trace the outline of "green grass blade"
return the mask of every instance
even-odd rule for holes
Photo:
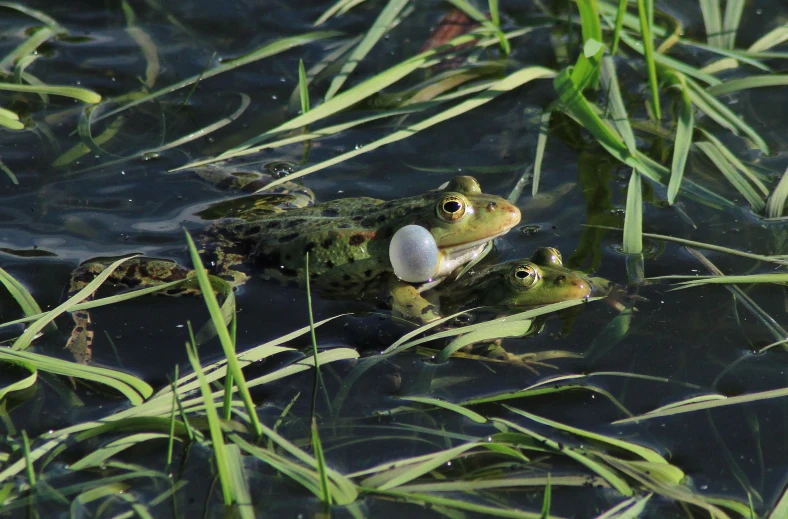
[[[679,89],[679,110],[671,169],[671,174],[667,194],[669,203],[674,204],[679,192],[691,146],[694,129],[694,115],[690,92],[685,78],[680,72],[669,72],[669,76],[675,88]]]
[[[459,405],[450,403],[436,398],[415,396],[406,396],[404,397],[400,397],[401,400],[417,402],[449,410],[462,415],[479,424],[487,423],[487,419],[479,414],[464,407]]]
[[[739,26],[745,2],[744,0],[727,0],[725,10],[723,21],[723,37],[722,46],[728,49],[734,49],[735,47],[736,34]]]
[[[764,197],[769,194],[769,190],[761,179],[751,168],[746,165],[727,147],[712,133],[704,129],[700,129],[701,134],[716,147],[722,157],[729,162],[732,166],[746,177]]]
[[[781,75],[760,75],[737,79],[733,79],[717,85],[712,86],[708,89],[708,93],[713,96],[718,96],[730,93],[753,88],[781,86],[788,86],[788,73]]]
[[[594,459],[585,452],[580,449],[574,448],[566,445],[513,422],[504,419],[496,418],[492,418],[494,422],[499,423],[516,430],[534,439],[550,449],[567,456],[576,461],[604,479],[623,496],[628,497],[633,496],[633,491],[624,478],[622,477],[614,470]]]
[[[404,337],[410,338],[436,325],[434,321],[416,329],[400,339],[383,351],[383,354],[395,354],[423,343],[430,341],[486,329],[492,337],[501,323],[531,319],[535,317],[600,299],[602,298],[592,298],[587,300],[574,300],[546,305],[489,321],[451,329],[408,341],[403,341]]]
[[[42,93],[56,95],[73,98],[89,104],[95,104],[100,102],[102,98],[99,94],[87,89],[78,87],[47,85],[25,85],[10,83],[0,82],[0,90],[33,93]]]
[[[656,451],[638,444],[621,440],[617,438],[603,435],[571,426],[529,413],[523,410],[506,405],[503,406],[509,411],[518,414],[536,422],[578,436],[590,439],[631,453],[641,458],[646,461],[656,464],[663,464],[667,465],[668,461]]]
[[[788,23],[784,23],[784,24],[772,30],[754,42],[747,50],[751,52],[762,52],[772,48],[788,40]]]
[[[628,0],[619,0],[618,6],[617,8],[615,22],[614,26],[613,41],[611,49],[611,55],[614,56],[617,54],[620,36],[623,26],[626,13]]]
[[[445,346],[437,357],[436,362],[444,362],[453,354],[464,347],[480,342],[491,340],[513,337],[523,337],[532,329],[533,325],[532,321],[527,319],[510,322],[500,322],[492,327],[483,327],[458,337]]]
[[[634,169],[631,175],[627,193],[622,249],[625,254],[641,254],[642,250],[642,191],[640,174]]]
[[[26,351],[15,351],[6,347],[0,347],[0,361],[12,362],[24,366],[28,366],[38,370],[60,375],[88,380],[112,387],[124,395],[134,405],[138,405],[153,392],[151,387],[140,379],[128,374],[114,370],[89,366]]]
[[[788,265],[788,259],[751,253],[717,245],[680,238],[667,235],[663,235],[650,233],[643,233],[644,237],[673,242],[689,246],[747,258],[759,261],[774,263],[781,265]],[[622,230],[613,227],[603,226],[592,226],[595,227],[613,230]]]
[[[12,182],[13,184],[18,185],[19,185],[18,179],[17,178],[13,172],[1,161],[0,162],[0,170],[2,170],[9,178]]]
[[[788,516],[788,488],[783,490],[783,491],[779,499],[769,514],[768,519],[781,519]]]
[[[226,358],[229,371],[233,378],[246,408],[253,429],[258,437],[262,434],[262,428],[257,415],[255,406],[248,389],[235,352],[235,348],[224,320],[221,309],[217,301],[210,282],[194,243],[189,233],[185,232],[191,258],[203,296],[220,340]]]
[[[4,285],[11,295],[17,302],[26,316],[30,317],[42,314],[42,310],[28,290],[18,281],[6,271],[0,268],[0,282]],[[57,329],[51,321],[46,327],[47,331],[51,332]]]
[[[314,23],[315,26],[321,25],[336,14],[340,12],[344,13],[345,12],[354,6],[363,2],[364,0],[339,0],[323,13]]]
[[[20,59],[34,53],[39,46],[59,33],[62,29],[49,26],[37,28],[27,39],[5,56],[0,62],[0,70],[10,75],[12,65]]]
[[[631,154],[636,152],[636,143],[635,138],[624,104],[618,81],[613,58],[605,55],[602,59],[601,66],[603,82],[603,88],[607,92],[608,100],[608,106],[613,117],[613,122]]]
[[[240,448],[235,444],[225,445],[225,450],[231,475],[233,488],[235,489],[235,506],[239,513],[240,519],[255,519],[255,515],[249,486],[250,482],[250,478],[244,469],[244,460],[241,454]]]
[[[34,386],[38,378],[38,370],[33,366],[27,363],[18,362],[16,363],[24,367],[30,371],[29,375],[21,379],[0,388],[0,403],[9,394],[18,391],[24,390]]]
[[[307,80],[304,65],[303,58],[299,62],[299,68],[298,72],[299,82],[299,93],[301,108],[301,112],[304,113],[308,112],[310,108],[309,94]]]
[[[329,486],[324,455],[318,432],[316,419],[313,417],[311,421],[311,433],[312,447],[315,454],[315,458],[317,466],[317,470],[319,477],[321,493],[321,499],[325,505],[332,505],[332,498]]]
[[[723,47],[723,33],[722,18],[720,4],[720,0],[699,0],[700,7],[702,13],[708,41],[709,44],[716,47]]]
[[[475,21],[480,24],[488,31],[496,36],[501,46],[503,53],[506,55],[510,54],[511,50],[510,45],[505,35],[501,30],[498,25],[490,21],[482,12],[477,9],[470,3],[465,0],[448,0],[448,2],[455,6],[459,10]]]
[[[0,115],[0,125],[11,130],[23,130],[25,127],[23,123],[18,120],[7,117]]]
[[[286,177],[271,182],[266,188],[269,188],[286,181],[290,181],[334,165],[359,155],[369,152],[382,146],[408,138],[425,129],[450,119],[485,104],[501,94],[513,90],[534,79],[554,77],[554,71],[541,67],[535,66],[522,69],[495,83],[486,91],[475,97],[462,102],[440,113],[370,143],[361,148],[353,150],[303,169]],[[331,99],[333,103],[351,91],[349,90]],[[310,111],[310,114],[315,112],[328,103]]]
[[[356,47],[351,53],[348,59],[334,78],[331,83],[325,95],[325,101],[329,101],[340,89],[350,74],[354,71],[356,67],[367,55],[385,33],[390,29],[392,24],[409,2],[409,0],[389,0],[369,29]]]
[[[693,81],[687,78],[687,83],[690,88],[690,93],[693,104],[700,110],[710,117],[716,122],[736,134],[739,132],[743,133],[751,139],[757,148],[767,155],[770,153],[768,145],[760,135],[729,108]]]
[[[653,16],[653,4],[650,10],[646,8],[645,0],[637,0],[641,29],[641,35],[648,73],[649,84],[652,96],[652,105],[657,121],[661,120],[661,110],[659,98],[658,80],[657,76],[653,38],[651,31]]]
[[[695,277],[691,280],[684,281],[678,284],[688,287],[692,287],[713,284],[737,284],[760,283],[767,283],[788,284],[788,273],[774,273],[770,274],[731,275],[717,276],[712,276],[708,277],[702,276]]]
[[[539,133],[537,141],[534,165],[532,191],[532,196],[536,196],[538,192],[541,176],[542,167],[549,129],[550,121],[552,114],[552,110],[545,110],[542,114],[540,120]]]
[[[780,398],[788,397],[788,387],[729,397],[721,396],[721,398],[699,402],[694,402],[683,405],[680,402],[669,408],[658,411],[656,410],[643,414],[613,422],[613,424],[622,424],[640,422],[647,420],[663,417],[709,410],[721,407],[749,404]]]
[[[219,474],[223,498],[225,506],[230,506],[236,502],[236,494],[231,471],[225,450],[226,448],[217,410],[212,399],[210,387],[205,379],[199,359],[196,346],[193,341],[186,345],[189,361],[199,381],[212,442],[212,447],[217,470]],[[202,268],[201,265],[195,268]]]
[[[786,169],[779,182],[770,196],[766,205],[766,216],[769,218],[778,218],[782,217],[784,213],[785,203],[788,198],[788,169]]]
[[[747,180],[730,162],[720,151],[718,147],[712,142],[695,142],[695,146],[702,151],[723,174],[726,178],[747,200],[755,212],[760,213],[765,209],[765,203],[764,199]]]
[[[441,508],[448,508],[471,512],[480,517],[499,517],[515,519],[561,519],[561,517],[553,515],[545,517],[540,513],[531,512],[511,507],[501,507],[485,505],[460,499],[456,499],[425,494],[376,489],[372,488],[362,488],[362,490],[372,493],[390,497],[397,500],[415,504],[427,509],[429,506],[437,511]],[[446,516],[450,514],[444,512]]]
[[[46,313],[30,325],[21,336],[16,339],[12,346],[12,350],[23,350],[28,348],[37,334],[62,313],[67,311],[77,303],[91,295],[112,273],[118,266],[129,259],[135,256],[131,256],[115,261],[92,281],[66,301],[54,309]]]

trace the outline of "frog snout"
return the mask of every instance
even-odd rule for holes
[[[500,200],[498,201],[491,201],[486,206],[486,210],[489,212],[502,212],[509,215],[509,225],[513,226],[520,222],[521,216],[519,208],[505,200]]]

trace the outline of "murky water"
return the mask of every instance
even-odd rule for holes
[[[407,330],[367,304],[314,299],[315,321],[344,312],[357,312],[318,329],[319,347],[357,347],[366,357],[358,363],[340,362],[324,367],[327,401],[320,398],[321,432],[329,463],[343,473],[448,447],[450,442],[429,430],[448,431],[457,439],[483,437],[497,431],[443,411],[390,411],[403,405],[398,396],[428,395],[456,402],[521,389],[556,374],[592,374],[582,382],[608,392],[633,415],[709,391],[731,396],[786,387],[786,353],[776,348],[758,356],[751,352],[777,339],[721,286],[674,291],[666,282],[643,286],[626,336],[614,341],[608,333],[618,312],[602,302],[588,305],[564,335],[560,318],[549,319],[540,335],[506,341],[507,350],[518,353],[558,350],[586,357],[552,359],[535,374],[518,366],[458,359],[437,365],[412,352],[376,363],[371,360]],[[80,140],[75,130],[82,104],[54,96],[46,107],[31,97],[6,92],[2,105],[29,116],[30,131],[0,133],[0,159],[18,176],[18,186],[0,174],[0,266],[24,283],[45,311],[61,303],[70,272],[84,259],[138,252],[188,263],[182,228],[198,233],[206,225],[195,213],[229,194],[188,172],[167,173],[190,160],[214,154],[281,123],[298,113],[290,99],[297,85],[298,58],[314,65],[343,38],[310,44],[240,68],[128,111],[118,136],[63,168],[52,164]],[[550,81],[536,81],[456,119],[304,178],[320,200],[357,196],[391,199],[422,193],[461,173],[476,176],[485,192],[507,196],[533,159],[541,111],[556,97]],[[532,413],[655,446],[690,477],[696,489],[747,501],[747,490],[757,491],[756,508],[772,504],[783,486],[788,458],[784,446],[788,417],[785,398],[621,426],[608,425],[626,415],[599,393],[576,391],[508,402]],[[587,140],[575,141],[566,119],[557,121],[548,143],[539,195],[531,198],[529,186],[518,201],[523,223],[497,242],[496,261],[527,257],[538,246],[558,247],[572,266],[626,285],[625,257],[619,253],[621,234],[584,225],[622,226],[629,171]],[[153,89],[163,87],[276,39],[315,30],[311,23],[329,6],[310,2],[135,3],[136,23],[155,47],[158,65]],[[49,84],[81,84],[109,98],[140,90],[151,67],[119,6],[101,2],[71,2],[66,5],[30,1],[68,29],[68,37],[49,39],[28,71]],[[178,365],[186,369],[186,322],[203,323],[209,318],[201,299],[150,297],[95,310],[94,363],[132,372],[160,388]],[[737,207],[720,210],[683,197],[677,207],[668,207],[663,187],[648,185],[644,207],[644,230],[765,254],[786,254],[784,222],[763,222],[709,163],[695,155],[689,162],[686,176],[737,202]],[[69,399],[69,381],[43,375],[36,389],[7,400],[8,423],[33,435],[103,415],[123,402],[97,387],[77,387],[82,406]],[[305,292],[255,279],[238,290],[238,349],[245,350],[308,324]],[[774,153],[765,158],[704,117],[697,121],[774,179],[788,166],[786,89],[774,87],[736,93],[725,100],[766,138]],[[448,8],[443,2],[424,2],[382,41],[350,77],[351,85],[417,52]],[[308,444],[312,373],[304,373],[254,390],[266,422],[271,424],[300,392],[281,433],[302,445]],[[390,123],[374,122],[313,142],[307,157],[301,144],[265,151],[253,158],[256,167],[285,162],[297,168],[327,159],[390,133]],[[158,516],[220,511],[217,486],[193,473],[206,470],[210,453],[196,447],[185,452],[177,448],[178,473],[190,479],[177,510],[160,510]],[[320,509],[304,490],[252,462],[249,469],[262,511],[292,515]],[[708,273],[681,245],[646,239],[645,276]],[[252,102],[238,120],[205,138],[147,157],[103,167],[107,162],[167,143],[229,115],[239,107],[244,93]],[[563,516],[600,512],[616,502],[604,493],[554,488],[553,511]],[[746,12],[739,41],[744,47],[788,17],[780,2],[759,1]],[[517,41],[508,68],[537,64],[556,68],[547,30],[537,30]],[[747,289],[747,294],[782,326],[787,326],[785,289],[771,285]],[[6,9],[0,21],[0,55],[9,52],[36,21]],[[378,4],[365,3],[327,24],[327,28],[357,35],[375,19]],[[367,499],[365,515],[439,516],[434,510],[392,501]],[[772,271],[772,266],[708,251],[704,254],[728,275]],[[684,21],[687,36],[703,39],[702,18],[691,2],[665,2],[666,11]],[[35,351],[62,357],[70,320],[57,320],[60,331],[35,342]],[[541,507],[541,491],[489,492],[508,506]],[[126,460],[160,469],[163,445],[153,444]],[[510,24],[521,23],[537,11],[529,1],[503,8]],[[0,292],[0,323],[22,316],[11,296]],[[679,516],[680,508],[663,500],[648,510],[651,517]],[[153,479],[133,487],[142,496],[157,496],[168,484]],[[632,113],[643,115],[647,90],[629,92]],[[52,465],[50,485],[74,483],[71,473]],[[517,419],[495,403],[473,408],[486,415]],[[215,340],[200,349],[202,361],[219,359],[222,350]],[[623,60],[618,69],[625,89],[639,81]],[[293,356],[258,367],[261,373],[294,360]],[[18,336],[21,327],[0,329],[0,340]],[[3,365],[0,385],[20,376]],[[475,457],[454,475],[485,466]],[[94,137],[108,128],[105,120],[93,123]],[[671,144],[656,140],[643,145],[656,151]],[[392,92],[419,82],[416,77],[394,85]],[[312,86],[315,99],[329,84],[325,81]],[[41,512],[64,513],[57,504],[49,504]],[[682,49],[701,64],[710,58]],[[291,345],[307,348],[310,340],[303,336]]]

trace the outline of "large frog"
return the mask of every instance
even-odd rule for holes
[[[420,296],[420,292],[437,284],[456,269],[477,257],[489,241],[506,233],[521,220],[517,207],[500,197],[482,193],[478,182],[472,177],[458,176],[437,190],[411,197],[387,201],[370,198],[347,198],[311,205],[311,191],[303,188],[287,193],[259,193],[219,203],[199,214],[213,221],[199,241],[202,260],[212,273],[238,286],[255,273],[301,288],[305,283],[307,252],[312,290],[327,298],[380,298],[381,292],[397,314],[418,322],[427,322],[440,317],[433,305]],[[416,225],[430,234],[437,248],[433,274],[417,283],[403,281],[395,275],[389,256],[389,248],[394,234],[407,225]],[[170,260],[137,258],[126,262],[112,274],[110,281],[128,287],[143,287],[186,278],[192,270]],[[74,312],[76,326],[67,346],[80,362],[90,360],[92,335],[89,315],[85,312]],[[73,293],[83,287],[109,264],[106,259],[84,262],[72,276],[69,291]]]

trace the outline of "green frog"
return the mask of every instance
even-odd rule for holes
[[[425,296],[434,301],[444,315],[450,315],[467,308],[477,308],[484,312],[489,311],[496,315],[507,315],[544,305],[605,295],[610,291],[610,282],[602,278],[592,278],[581,272],[567,268],[563,264],[561,253],[553,247],[543,247],[536,250],[530,259],[522,259],[476,268],[466,276],[441,285]],[[467,353],[472,351],[472,357],[504,361],[532,369],[530,364],[548,365],[524,360],[528,355],[513,355],[503,348],[501,338],[491,342],[487,340],[463,349]],[[538,318],[529,324],[524,320],[525,331],[519,338],[536,334],[543,328],[545,321]],[[578,308],[574,307],[560,312],[565,325],[563,333],[567,333]]]
[[[539,306],[571,300],[591,298],[592,293],[605,292],[608,282],[600,278],[591,278],[581,272],[567,268],[563,264],[561,253],[553,247],[543,247],[536,250],[529,260],[515,260],[499,264],[482,267],[455,281],[439,286],[435,291],[439,298],[442,313],[449,314],[470,307],[483,307],[494,310],[499,313],[509,313]]]
[[[339,199],[314,205],[311,190],[290,184],[284,192],[260,192],[216,204],[198,214],[212,221],[198,242],[199,252],[210,274],[221,277],[234,285],[240,285],[256,274],[297,287],[305,287],[307,252],[311,289],[325,298],[357,298],[382,300],[398,315],[421,323],[440,318],[436,308],[421,296],[421,292],[438,284],[452,272],[477,257],[491,240],[506,233],[520,221],[520,212],[516,206],[500,197],[482,193],[479,183],[471,176],[457,176],[440,188],[420,195],[388,201],[364,197]],[[392,238],[406,226],[416,226],[435,244],[430,275],[420,279],[411,279],[395,270],[390,259]],[[110,277],[110,281],[121,286],[139,288],[187,278],[193,274],[190,269],[171,260],[150,258],[134,258],[123,263]],[[92,334],[89,315],[85,312],[74,312],[76,325],[67,346],[80,362],[87,363],[91,355]],[[85,286],[110,263],[106,258],[85,262],[72,275],[68,292],[73,293]],[[258,187],[261,180],[233,173],[231,180],[243,179]],[[168,295],[181,295],[192,290],[183,287],[170,291]],[[413,245],[407,238],[403,242],[418,254],[421,241]]]

